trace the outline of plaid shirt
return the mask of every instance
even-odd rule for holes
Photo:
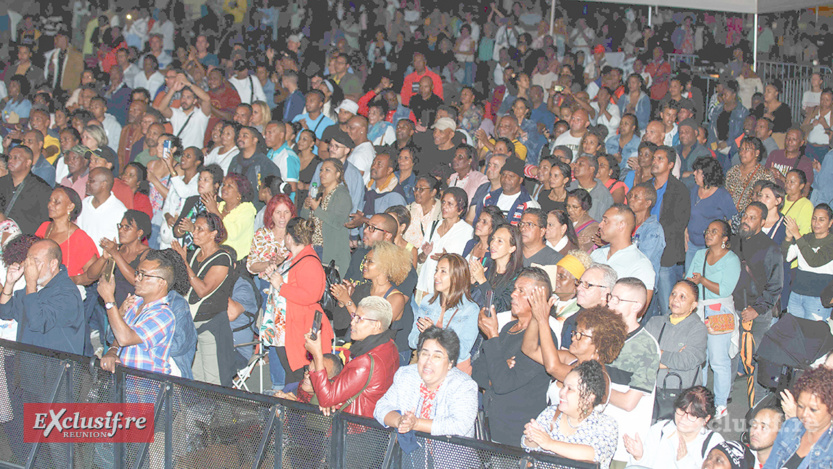
[[[153,372],[169,374],[171,370],[169,363],[170,347],[175,328],[174,315],[165,297],[148,304],[142,309],[143,299],[139,297],[134,306],[127,311],[124,318],[127,324],[140,336],[142,343],[122,348],[120,358],[122,365]]]

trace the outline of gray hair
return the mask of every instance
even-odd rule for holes
[[[362,309],[364,312],[369,313],[372,318],[377,320],[381,323],[383,331],[389,328],[392,321],[392,306],[386,299],[376,296],[368,296],[360,301],[357,307]]]
[[[604,264],[596,263],[592,263],[586,270],[585,272],[594,269],[600,270],[603,274],[602,281],[603,285],[610,290],[612,290],[616,283],[618,279],[618,275],[614,269],[608,265]]]

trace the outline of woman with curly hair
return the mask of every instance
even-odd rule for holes
[[[524,449],[543,451],[575,460],[599,463],[600,468],[608,468],[617,446],[618,424],[614,418],[599,411],[595,408],[606,401],[608,379],[603,365],[595,360],[589,360],[578,365],[568,373],[564,380],[564,386],[560,389],[558,404],[549,406],[535,419],[526,424],[521,442]]]
[[[249,255],[254,234],[254,222],[257,211],[252,203],[254,191],[248,179],[240,174],[231,172],[225,177],[221,189],[222,202],[218,203],[212,197],[206,197],[202,199],[208,212],[215,214],[221,218],[227,233],[227,238],[223,244],[234,249],[237,254],[238,261]]]
[[[528,357],[544,366],[549,374],[555,379],[548,392],[549,402],[557,402],[559,389],[563,384],[566,377],[578,364],[594,359],[605,365],[612,363],[618,356],[627,337],[627,327],[621,316],[603,305],[582,310],[576,316],[576,327],[571,333],[572,341],[568,350],[558,350],[553,340],[549,323],[549,303],[539,290],[532,294],[532,320],[524,335],[522,350]]]
[[[411,270],[410,255],[406,250],[386,241],[379,241],[374,244],[372,250],[366,255],[362,270],[364,279],[368,281],[355,286],[348,283],[332,285],[331,291],[339,305],[333,312],[333,325],[337,336],[343,336],[356,312],[358,303],[367,296],[375,296],[387,299],[392,308],[392,318],[391,329],[397,331],[395,341],[400,354],[400,364],[406,365],[410,359],[411,351],[408,340],[413,324],[413,313],[408,302],[408,297],[395,287],[405,280]]]
[[[780,469],[784,467],[805,469],[829,466],[833,461],[833,451],[830,446],[833,439],[833,385],[833,369],[822,366],[807,371],[798,379],[791,393],[796,397],[795,418],[791,418],[783,424],[773,445],[773,449],[764,466],[765,469]]]
[[[705,248],[705,233],[710,223],[714,220],[730,220],[738,214],[737,209],[730,194],[723,186],[724,176],[721,164],[715,158],[707,157],[699,157],[693,164],[694,179],[696,186],[690,192],[691,215],[685,232],[686,240],[686,269],[690,266],[696,252]]]

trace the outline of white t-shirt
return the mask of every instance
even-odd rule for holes
[[[366,185],[370,180],[370,168],[376,155],[375,150],[371,142],[364,142],[354,148],[348,157],[348,161],[356,167],[359,171],[363,172],[363,181]]]
[[[608,131],[608,135],[616,135],[620,121],[620,111],[617,105],[611,103],[606,107],[611,116],[609,119],[602,112],[598,102],[592,102],[591,105],[596,111],[596,117],[594,120],[597,125],[602,125],[606,127]]]
[[[266,97],[259,80],[255,77],[250,75],[242,79],[239,79],[235,77],[230,78],[229,81],[237,91],[242,103],[252,104],[255,101],[266,101]]]
[[[82,203],[82,210],[76,222],[79,227],[87,233],[96,245],[100,256],[103,253],[100,244],[100,240],[105,237],[112,241],[118,242],[118,230],[117,226],[121,221],[127,209],[121,201],[111,193],[107,200],[97,208],[93,206],[94,196],[89,196],[84,199]]]
[[[825,145],[825,146],[829,144],[829,136],[825,132],[824,127],[819,123],[814,126],[811,130],[807,137],[807,143],[815,145]],[[822,118],[830,127],[831,121],[831,112],[829,112]]]
[[[577,159],[579,155],[579,147],[582,137],[576,137],[572,136],[569,130],[560,135],[556,140],[554,146],[564,145],[568,147],[572,150],[573,154],[573,162]]]
[[[180,108],[171,108],[172,114],[170,121],[173,128],[173,134],[179,136],[182,142],[183,149],[193,146],[201,149],[203,147],[205,135],[209,120],[209,116],[205,115],[199,107],[193,107],[191,113],[187,114]]]
[[[520,194],[520,191],[516,194],[512,195],[506,195],[502,193],[499,197],[496,205],[500,208],[502,212],[507,213],[514,207],[515,202]]]
[[[232,160],[239,152],[239,148],[235,146],[225,153],[221,154],[219,153],[220,147],[217,146],[205,157],[204,162],[205,165],[216,164],[220,166],[223,170],[224,174],[226,174]]]
[[[633,244],[627,247],[618,251],[609,258],[610,246],[606,246],[595,250],[591,253],[591,259],[595,262],[608,265],[615,270],[619,278],[632,277],[638,278],[642,280],[648,290],[653,290],[656,276],[652,265],[649,258],[644,254]]]
[[[802,109],[806,109],[810,107],[814,107],[820,105],[820,99],[821,91],[817,92],[809,91],[809,90],[804,92],[802,99]]]

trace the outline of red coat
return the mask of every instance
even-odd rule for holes
[[[310,378],[320,406],[330,407],[342,404],[360,392],[367,382],[370,371],[370,359],[369,355],[373,355],[374,365],[372,377],[369,385],[345,411],[354,414],[372,419],[376,404],[392,385],[394,376],[399,366],[399,353],[393,340],[389,340],[366,353],[349,361],[338,376],[331,383],[327,378],[326,369],[310,373]]]
[[[326,279],[324,270],[320,260],[312,246],[306,246],[293,260],[293,266],[287,273],[287,277],[280,290],[280,295],[286,299],[287,303],[285,342],[287,358],[290,368],[294,371],[308,364],[307,352],[304,346],[304,334],[310,331],[313,322],[315,311],[323,311],[319,303],[326,286]],[[321,330],[321,340],[323,353],[330,353],[332,349],[332,343],[334,334],[330,323],[324,315]]]

